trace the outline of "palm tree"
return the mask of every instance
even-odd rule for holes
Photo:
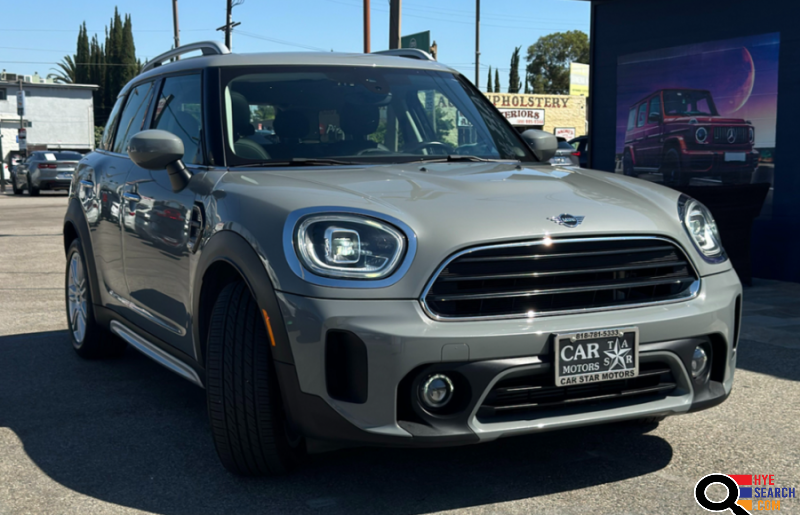
[[[56,73],[50,73],[47,77],[55,80],[56,82],[70,84],[75,83],[76,79],[76,64],[72,56],[68,55],[67,54],[61,62],[57,63],[57,67],[61,70],[57,70]]]

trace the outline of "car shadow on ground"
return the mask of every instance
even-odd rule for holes
[[[207,424],[204,391],[177,377],[131,349],[119,360],[83,361],[72,351],[66,331],[0,337],[0,426],[10,428],[21,441],[28,459],[51,479],[72,490],[111,503],[161,514],[230,513],[426,513],[530,498],[624,480],[658,471],[671,462],[673,451],[670,444],[637,425],[619,424],[506,439],[488,444],[456,448],[417,450],[360,448],[309,456],[306,465],[291,476],[267,479],[241,479],[228,474],[218,462]]]

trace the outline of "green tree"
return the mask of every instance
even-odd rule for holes
[[[80,27],[77,43],[77,49],[74,61],[76,65],[76,73],[75,82],[84,84],[89,82],[89,68],[88,64],[90,60],[90,45],[85,20]]]
[[[47,78],[50,78],[57,82],[69,84],[76,83],[77,75],[75,61],[73,56],[68,55],[63,58],[61,62],[56,63],[57,68],[55,73],[49,73]]]
[[[103,85],[104,93],[104,103],[107,108],[111,108],[114,104],[117,96],[119,92],[124,85],[123,79],[125,75],[123,71],[123,23],[116,6],[114,16],[111,20],[110,25],[107,29],[105,47],[105,60],[104,64],[106,68],[105,81]]]
[[[527,71],[533,78],[533,93],[542,94],[569,94],[569,63],[574,62],[589,64],[589,38],[584,32],[576,30],[551,34],[539,38],[537,42],[529,47],[527,53]]]
[[[135,53],[135,47],[132,30],[132,24],[130,14],[125,16],[122,32],[120,59],[120,89],[138,74],[138,62]]]
[[[525,79],[524,93],[527,94],[531,94],[531,90],[529,82],[529,76],[526,72]]]
[[[509,74],[509,80],[508,93],[519,93],[521,87],[520,80],[519,72],[520,54],[521,47],[516,47],[512,55],[511,60],[511,68]]]
[[[500,93],[501,91],[500,81],[499,74],[499,70],[495,68],[495,73],[494,92],[496,93]]]
[[[492,69],[490,65],[488,72],[487,83],[487,92],[491,93],[492,92],[494,91],[492,83]]]

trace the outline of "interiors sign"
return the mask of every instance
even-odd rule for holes
[[[519,126],[529,126],[527,125],[542,126],[545,124],[545,109],[510,109],[500,108],[499,110],[508,120],[512,125]]]

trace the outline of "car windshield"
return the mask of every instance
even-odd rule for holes
[[[452,73],[424,70],[342,66],[295,67],[227,69],[225,94],[228,161],[234,165],[296,163],[338,164],[343,163],[398,163],[447,158],[451,160],[462,159],[536,161],[521,139],[483,95]]]
[[[664,92],[664,107],[666,115],[691,116],[704,115],[717,116],[717,112],[712,98],[709,92],[705,91],[682,91],[672,90]]]

